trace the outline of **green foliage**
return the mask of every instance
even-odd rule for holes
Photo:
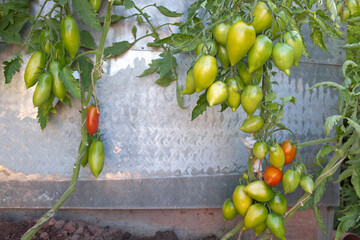
[[[95,49],[95,42],[92,36],[89,32],[85,30],[81,30],[80,33],[80,45],[86,48],[91,49]]]
[[[93,8],[89,2],[90,1],[78,0],[72,0],[72,4],[75,10],[79,15],[79,16],[83,21],[86,24],[90,27],[98,31],[99,31],[102,29],[99,21],[96,16],[97,15],[93,10]]]
[[[203,113],[209,105],[206,98],[206,92],[204,92],[204,93],[200,95],[198,100],[197,103],[197,104],[192,112],[192,119],[190,120],[193,120]]]
[[[127,41],[122,41],[120,42],[115,42],[111,47],[107,47],[104,51],[104,56],[107,57],[113,57],[118,56],[122,54],[128,50],[132,47],[134,43],[131,43]]]
[[[60,77],[61,81],[65,84],[67,92],[68,91],[74,97],[80,99],[80,93],[79,82],[75,79],[73,75],[72,76],[73,72],[69,67],[64,67],[60,74]]]
[[[22,58],[20,54],[16,54],[16,55],[12,57],[8,60],[3,62],[4,64],[4,69],[5,83],[10,83],[14,74],[17,72],[21,71],[20,70],[21,65],[23,62]]]

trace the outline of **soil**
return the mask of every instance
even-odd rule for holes
[[[38,232],[33,238],[33,240],[177,240],[178,238],[174,231],[157,232],[154,236],[137,236],[128,232],[124,232],[120,229],[107,227],[94,226],[82,221],[72,221],[56,220],[52,217]],[[0,240],[19,240],[25,232],[36,223],[37,219],[31,218],[25,218],[24,221],[18,221],[8,222],[0,220]],[[218,238],[214,235],[201,239],[204,240],[217,240]]]

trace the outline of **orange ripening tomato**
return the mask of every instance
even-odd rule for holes
[[[271,165],[267,167],[264,172],[264,180],[267,185],[271,186],[275,186],[281,182],[282,176],[283,175],[282,170],[279,169]]]
[[[87,130],[90,135],[92,135],[97,131],[99,123],[99,113],[96,107],[94,106],[90,106],[88,109],[87,115],[87,119],[86,124]]]
[[[285,163],[283,164],[287,165],[291,163],[294,159],[296,154],[296,150],[295,146],[291,144],[289,140],[285,140],[281,145],[282,150],[283,149],[285,156]]]

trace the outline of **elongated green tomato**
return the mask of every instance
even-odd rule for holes
[[[285,196],[281,193],[276,193],[273,199],[269,201],[269,206],[272,211],[281,215],[285,214],[287,209],[287,200]]]
[[[245,120],[241,127],[239,129],[246,133],[255,133],[259,131],[263,126],[264,124],[264,120],[259,116],[251,116],[250,118]]]
[[[99,9],[101,5],[101,0],[89,0],[90,3],[94,9],[94,12],[97,12]]]
[[[222,209],[223,216],[225,220],[231,220],[235,218],[238,213],[237,212],[235,208],[234,204],[230,198],[224,201]]]
[[[190,69],[189,70],[187,74],[186,81],[186,86],[184,90],[183,89],[182,94],[193,94],[195,91],[195,84],[193,76],[193,70],[192,68]]]
[[[42,31],[39,38],[39,46],[41,50],[47,54],[49,54],[51,49],[50,32],[49,30],[44,30],[46,31]]]
[[[244,188],[244,192],[251,198],[259,202],[266,202],[270,201],[274,196],[274,193],[270,187],[265,182],[261,180],[257,180],[249,184]]]
[[[258,3],[255,8],[253,13],[253,17],[254,19],[251,25],[253,26],[256,32],[256,34],[262,33],[265,30],[269,29],[272,25],[272,15],[271,10],[267,7],[266,3],[262,2],[258,2]]]
[[[262,141],[259,141],[255,143],[253,147],[253,152],[254,156],[258,159],[264,159],[266,155],[268,152],[268,148],[267,143]]]
[[[226,23],[221,23],[217,25],[216,25],[214,29],[213,34],[215,39],[220,45],[225,46],[226,46],[227,40],[227,35],[230,28],[230,24]]]
[[[66,94],[66,88],[65,84],[61,81],[60,76],[60,72],[62,71],[63,65],[58,61],[54,61],[50,63],[49,67],[49,71],[52,75],[53,78],[52,91],[56,97],[58,97],[62,102]]]
[[[251,205],[248,210],[246,214],[244,219],[244,223],[247,230],[248,229],[253,228],[258,225],[261,224],[266,221],[268,215],[268,211],[266,207],[259,203],[254,203],[256,204]]]
[[[249,51],[247,57],[249,68],[249,72],[252,73],[257,70],[257,69],[262,68],[265,63],[270,57],[272,52],[272,48],[273,46],[272,42],[267,36],[263,35],[258,35],[260,36],[257,36],[255,41],[253,45]]]
[[[293,64],[294,60],[294,52],[292,48],[292,47],[285,43],[276,43],[273,49],[272,56],[273,61],[276,66],[287,75],[289,76],[290,74],[290,69]]]
[[[217,81],[211,85],[208,90],[207,93],[206,97],[210,107],[217,105],[225,101],[228,97],[228,91],[227,87],[225,83],[220,81]]]
[[[253,114],[256,110],[261,102],[263,97],[263,93],[261,88],[257,85],[247,85],[244,89],[241,95],[241,100],[242,106],[247,115],[248,120]]]
[[[51,93],[52,83],[53,79],[51,74],[47,72],[40,74],[38,85],[37,83],[33,96],[33,103],[35,107],[38,107],[44,104],[49,98]]]
[[[358,8],[358,6],[355,0],[347,0],[347,6],[350,12],[350,16],[353,16],[356,12],[357,14]]]
[[[218,45],[214,40],[210,40],[205,43],[207,44],[203,43],[204,42],[198,44],[195,50],[196,57],[197,56],[199,56],[199,54],[204,55],[208,55],[215,56],[218,50]]]
[[[232,198],[235,208],[239,214],[243,217],[245,216],[248,209],[251,205],[252,205],[253,201],[244,191],[245,185],[238,185],[235,189],[233,193]]]
[[[36,83],[41,72],[45,65],[45,61],[46,57],[45,54],[39,51],[35,52],[34,52],[29,61],[26,67],[24,75],[24,79],[26,86],[27,89],[31,87]]]
[[[341,17],[342,16],[342,12],[343,4],[341,3],[337,3],[336,7],[337,11],[337,14]]]
[[[237,82],[234,78],[233,80],[232,80],[227,84],[229,84],[228,89],[228,97],[226,100],[229,107],[231,108],[232,112],[235,112],[240,105],[241,103],[241,96]]]
[[[344,7],[341,17],[341,20],[343,24],[347,21],[346,20],[350,17],[350,12],[348,7]]]
[[[228,68],[230,64],[229,56],[227,51],[226,47],[224,47],[220,45],[218,49],[217,56],[220,62],[224,69],[228,69]]]
[[[274,236],[282,240],[286,240],[285,235],[285,228],[284,223],[281,217],[281,216],[276,213],[269,213],[266,220],[266,224],[267,226]]]
[[[252,79],[255,79],[257,83],[258,84],[261,80],[262,75],[263,73],[263,69],[262,67],[258,69],[252,74],[249,71],[247,63],[243,62],[245,61],[240,61],[237,69],[240,76],[240,77],[244,83],[246,85],[250,84]]]
[[[233,66],[241,60],[247,53],[255,41],[256,35],[254,27],[245,23],[241,21],[237,21],[239,22],[236,22],[230,27],[227,38],[227,48],[231,65]]]
[[[296,68],[297,67],[302,54],[303,48],[303,43],[300,34],[296,31],[292,31],[290,32],[286,32],[283,36],[285,40],[285,43],[292,47],[294,54],[294,59],[293,64]]]
[[[314,182],[312,178],[310,176],[306,175],[305,176],[301,176],[300,181],[300,185],[304,191],[308,193],[312,193],[314,189]]]
[[[215,81],[218,70],[217,62],[215,57],[208,55],[202,55],[196,62],[194,65],[193,70],[193,76],[195,84],[196,90],[196,92],[200,92],[205,89],[211,86],[211,84]]]
[[[91,145],[89,149],[89,156],[88,158],[90,169],[94,176],[97,178],[101,172],[103,168],[104,162],[104,148],[103,144],[100,140],[98,141],[94,141]]]
[[[278,25],[275,21],[271,34],[271,40],[276,40],[280,35],[280,29],[281,29],[282,30],[286,28],[286,24],[289,22],[288,18],[289,18],[288,14],[282,10],[281,9],[278,13],[278,15],[277,19]],[[279,28],[278,24],[281,26]]]
[[[284,174],[282,179],[282,183],[285,193],[285,194],[290,193],[295,191],[298,186],[300,182],[300,176],[297,171],[290,169],[288,169]]]
[[[282,168],[285,163],[285,154],[283,150],[280,145],[276,143],[275,145],[270,148],[269,156],[269,160],[272,165],[277,168],[282,169]]]
[[[78,28],[75,19],[69,16],[67,16],[61,20],[61,36],[64,46],[65,50],[68,52],[69,56],[73,59],[78,51],[79,50],[80,42],[80,37]]]
[[[258,225],[253,228],[256,236],[260,235],[261,234],[267,229],[266,222],[266,221]]]

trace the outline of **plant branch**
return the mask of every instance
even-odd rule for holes
[[[331,138],[327,138],[314,140],[306,142],[301,143],[298,145],[298,149],[302,149],[301,148],[313,145],[321,144],[326,143],[336,142],[338,139],[338,137],[333,137]]]
[[[233,229],[223,236],[220,240],[226,240],[236,235],[236,234],[244,225],[244,221],[242,221],[237,225],[233,228]]]

